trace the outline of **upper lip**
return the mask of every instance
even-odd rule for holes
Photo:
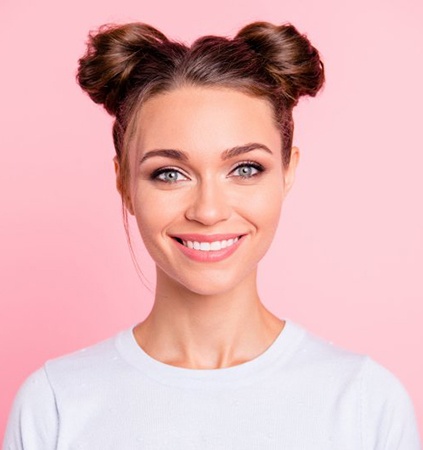
[[[173,238],[178,238],[184,241],[210,242],[234,239],[243,235],[240,233],[218,234],[210,234],[208,235],[191,233],[189,234],[174,234],[170,236]]]

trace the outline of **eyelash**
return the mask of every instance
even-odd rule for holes
[[[159,178],[159,176],[168,172],[175,172],[179,174],[183,174],[178,169],[171,167],[164,167],[154,171],[150,176],[150,180],[171,184],[177,182],[175,181],[167,181]]]
[[[242,179],[250,179],[259,175],[265,170],[263,166],[257,162],[251,161],[243,161],[237,165],[232,169],[231,173],[241,168],[246,167],[251,167],[258,171],[248,177],[240,176],[238,177]],[[176,168],[172,167],[165,167],[155,170],[150,176],[150,180],[157,181],[170,184],[178,181],[167,181],[159,178],[159,176],[168,172],[175,172],[183,175],[181,171]]]
[[[259,175],[265,170],[263,166],[260,164],[256,162],[252,161],[243,161],[235,166],[235,168],[230,172],[233,172],[243,167],[251,167],[257,171],[257,172],[248,177],[239,176],[242,178],[249,179]]]

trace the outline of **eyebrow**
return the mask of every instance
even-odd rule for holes
[[[224,150],[221,155],[221,159],[225,161],[236,156],[247,153],[254,150],[259,149],[263,150],[273,155],[273,153],[266,145],[258,143],[249,143],[249,144],[238,146],[228,149]],[[144,154],[140,161],[140,165],[146,160],[152,157],[158,156],[170,158],[182,161],[188,161],[189,159],[188,154],[180,150],[172,149],[156,149],[148,151]]]

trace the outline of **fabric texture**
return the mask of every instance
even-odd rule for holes
[[[414,410],[410,398],[402,384],[392,373],[369,357],[341,349],[312,334],[298,324],[286,319],[286,325],[271,345],[261,354],[248,362],[227,368],[206,370],[182,368],[166,364],[152,358],[139,346],[133,334],[133,326],[91,346],[48,361],[25,380],[15,398],[7,426],[3,450],[72,450],[76,449],[103,450],[113,449],[230,450],[269,449],[304,450],[421,450]]]

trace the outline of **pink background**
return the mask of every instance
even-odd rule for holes
[[[115,188],[110,117],[84,95],[73,80],[78,58],[83,54],[87,31],[105,22],[143,21],[154,25],[170,37],[190,41],[203,34],[233,35],[241,26],[253,20],[290,21],[309,37],[324,57],[327,73],[327,87],[316,99],[302,100],[296,111],[295,143],[303,151],[295,184],[283,208],[281,224],[272,249],[263,261],[260,271],[260,289],[263,301],[277,315],[295,320],[321,336],[351,350],[366,353],[393,371],[406,387],[414,403],[422,435],[423,423],[422,307],[423,303],[422,119],[423,3],[419,0],[359,0],[344,3],[337,0],[190,1],[78,0],[71,2],[2,0],[0,4],[0,45],[1,153],[0,202],[1,206],[0,261],[0,439],[15,392],[26,377],[46,360],[97,342],[143,319],[152,305],[152,293],[142,285],[131,260],[120,215],[120,199]],[[138,258],[152,290],[154,283],[154,270],[138,239]]]

